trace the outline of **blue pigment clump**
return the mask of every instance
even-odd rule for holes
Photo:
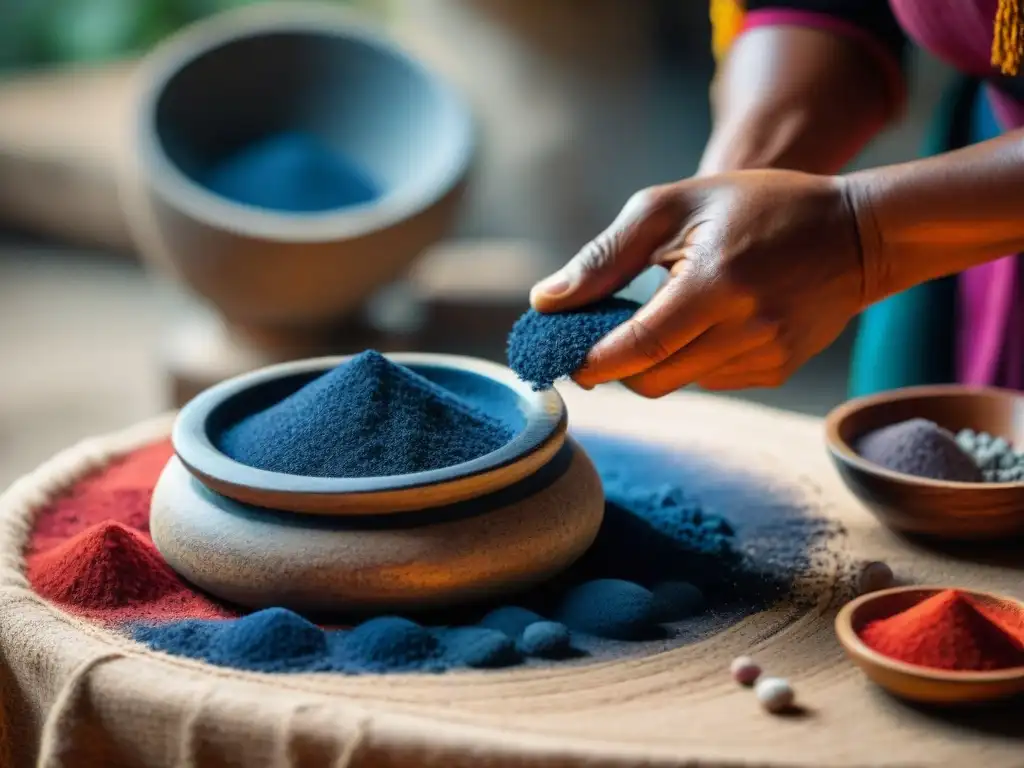
[[[513,639],[499,630],[468,626],[444,629],[439,632],[444,646],[443,659],[447,666],[452,668],[463,667],[486,669],[498,668],[516,665],[522,662],[522,657]]]
[[[217,439],[219,449],[238,462],[261,469],[295,475],[337,478],[376,477],[428,471],[467,462],[501,447],[513,437],[513,430],[447,390],[374,351],[367,351],[329,371],[278,403],[227,428]]]
[[[705,608],[705,599],[703,593],[695,586],[689,582],[677,581],[661,582],[653,588],[652,593],[654,600],[654,611],[655,619],[660,623],[670,623],[682,620],[700,613]]]
[[[511,369],[522,379],[538,390],[550,388],[555,381],[571,375],[582,367],[589,352],[598,341],[635,314],[641,305],[635,302],[619,298],[610,298],[577,310],[560,313],[543,314],[530,309],[514,325],[507,341],[507,358]]]
[[[294,213],[315,213],[369,203],[379,197],[380,191],[367,173],[352,161],[313,135],[297,132],[288,132],[269,136],[246,146],[214,166],[200,180],[210,191],[236,202],[265,209]]]
[[[421,666],[433,657],[438,648],[438,640],[428,630],[412,621],[398,617],[379,617],[363,623],[344,636],[341,647],[342,655],[354,665],[364,669],[409,669]]]
[[[569,628],[562,623],[550,621],[537,621],[527,626],[523,631],[517,645],[520,651],[526,656],[548,659],[560,659],[568,656],[572,653],[571,642],[571,634]]]
[[[617,579],[600,579],[583,583],[569,590],[556,611],[556,617],[571,630],[615,640],[638,640],[648,638],[656,626],[653,593],[636,583]]]
[[[532,624],[543,620],[542,616],[530,610],[517,606],[503,606],[488,612],[479,622],[479,626],[500,631],[514,639],[519,639],[526,627]]]

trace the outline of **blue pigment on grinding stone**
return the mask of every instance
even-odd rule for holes
[[[270,136],[246,146],[210,169],[201,181],[210,191],[236,202],[266,209],[292,213],[315,213],[369,203],[379,196],[379,190],[366,173],[350,160],[313,136],[301,133],[284,133]]]
[[[739,470],[726,470],[702,455],[593,436],[576,434],[602,475],[608,498],[605,520],[593,547],[565,573],[515,599],[515,604],[444,616],[419,616],[421,624],[396,618],[370,620],[351,630],[324,631],[325,646],[313,637],[320,631],[293,613],[279,609],[258,612],[240,620],[180,622],[135,628],[135,637],[155,649],[228,667],[281,672],[383,673],[393,671],[435,672],[468,667],[484,669],[542,663],[544,657],[526,655],[523,632],[539,619],[546,624],[570,614],[572,658],[581,654],[604,661],[626,654],[651,653],[709,637],[787,594],[797,573],[804,584],[822,580],[817,594],[834,589],[825,541],[838,530],[772,484]],[[684,614],[702,593],[706,610],[679,621],[668,618]],[[277,647],[274,638],[296,637],[294,647]],[[259,628],[267,637],[261,649],[256,636]],[[608,638],[627,635],[638,639],[624,641]],[[714,512],[728,509],[729,521]],[[813,560],[826,563],[810,571]]]
[[[556,612],[556,617],[572,630],[610,639],[621,640],[638,640],[649,636],[655,624],[653,593],[635,583],[617,579],[601,579],[583,583],[569,590]]]
[[[530,610],[517,606],[504,606],[491,611],[480,620],[479,625],[486,628],[498,630],[515,639],[520,637],[524,629],[531,624],[543,620],[542,616]]]
[[[517,645],[520,651],[525,655],[539,658],[556,659],[564,658],[571,653],[571,634],[569,628],[559,622],[545,621],[537,621],[527,626],[523,631]]]
[[[217,439],[219,449],[235,460],[260,469],[296,475],[341,478],[389,476],[440,469],[475,459],[501,447],[513,437],[512,429],[411,370],[391,362],[375,351],[366,351],[326,373],[282,401],[227,428]]]
[[[657,584],[652,591],[654,602],[654,619],[660,623],[670,623],[691,617],[704,609],[705,601],[703,594],[698,588],[689,582],[671,581]]]
[[[556,380],[569,376],[580,369],[592,347],[612,330],[626,321],[640,308],[640,304],[625,299],[611,298],[572,312],[542,314],[530,309],[515,323],[508,338],[507,355],[509,366],[522,380],[531,383],[537,390],[550,388]]]

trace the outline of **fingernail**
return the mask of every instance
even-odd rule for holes
[[[570,282],[567,278],[557,273],[543,280],[536,286],[536,290],[550,297],[555,298],[559,297],[566,293],[571,287]]]

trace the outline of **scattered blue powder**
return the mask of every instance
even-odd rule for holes
[[[480,626],[500,631],[514,639],[518,639],[526,627],[532,624],[543,620],[542,616],[530,610],[516,606],[503,606],[487,613],[479,622]]]
[[[562,659],[572,654],[570,629],[562,623],[548,621],[538,621],[529,625],[523,630],[517,646],[524,656],[549,659]]]
[[[824,557],[813,545],[831,530],[763,485],[746,486],[732,475],[719,473],[699,457],[660,453],[637,445],[608,449],[618,443],[583,440],[603,477],[607,499],[605,519],[593,547],[565,573],[517,598],[516,604],[459,612],[433,624],[429,615],[419,616],[422,624],[396,617],[374,618],[350,630],[321,630],[290,611],[272,608],[238,620],[181,622],[136,628],[134,637],[156,649],[224,666],[252,670],[289,672],[332,671],[348,673],[403,671],[436,672],[460,668],[491,669],[591,654],[618,654],[630,647],[645,648],[704,637],[785,595],[796,572],[812,576],[806,569],[813,558]],[[754,555],[747,553],[733,525],[696,499],[722,504],[742,524]],[[571,647],[562,639],[571,631]],[[569,648],[563,656],[554,648]]]
[[[294,132],[288,132],[270,136],[248,145],[211,168],[200,181],[212,192],[236,202],[266,209],[295,213],[315,213],[368,203],[380,196],[378,188],[365,172],[349,159],[312,135]]]
[[[610,298],[571,312],[543,314],[530,309],[515,323],[508,338],[507,355],[509,366],[518,376],[538,390],[550,388],[555,381],[571,375],[582,367],[591,348],[603,337],[630,318],[642,306],[635,302],[618,298]]]
[[[556,611],[556,617],[572,630],[610,639],[621,640],[638,640],[647,638],[655,627],[654,604],[653,593],[636,583],[617,579],[601,579],[583,583],[569,590]]]
[[[654,602],[654,618],[660,623],[670,623],[682,620],[700,613],[705,608],[705,599],[703,593],[695,586],[689,582],[677,581],[668,581],[656,585],[652,591]]]
[[[513,437],[513,430],[452,393],[403,366],[393,363],[375,351],[366,351],[326,373],[283,400],[228,427],[217,439],[219,449],[235,460],[260,469],[296,475],[339,478],[376,477],[428,471],[467,462],[501,447]]]

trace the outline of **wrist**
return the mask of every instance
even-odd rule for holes
[[[862,291],[861,302],[863,309],[886,297],[892,292],[884,249],[885,240],[872,195],[872,186],[865,177],[855,174],[835,177],[844,204],[852,221],[857,246],[862,278]]]

